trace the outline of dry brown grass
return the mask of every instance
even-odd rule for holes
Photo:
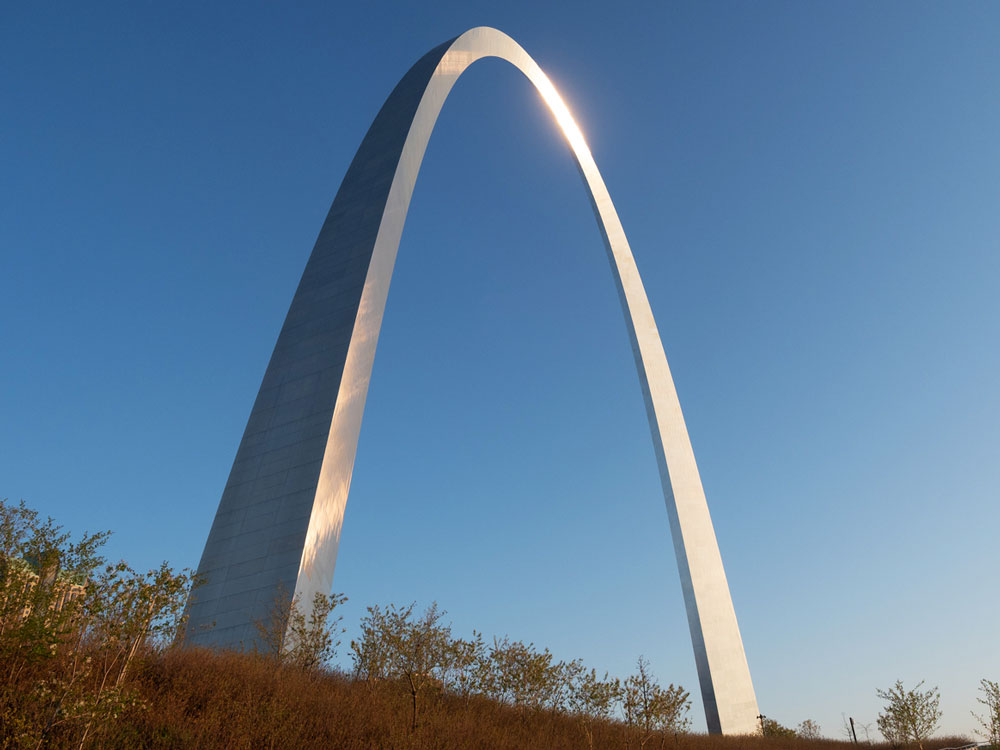
[[[133,684],[146,706],[130,710],[104,726],[87,746],[105,748],[197,748],[201,750],[256,750],[274,748],[372,749],[379,748],[442,749],[587,749],[585,734],[575,717],[548,712],[526,713],[480,698],[467,703],[451,695],[430,695],[423,701],[419,728],[410,732],[408,696],[400,686],[388,682],[371,686],[340,675],[278,667],[273,661],[247,654],[191,650],[148,656],[136,671]],[[830,740],[808,740],[749,737],[723,737],[689,734],[653,737],[644,747],[677,750],[851,750],[849,743]],[[600,722],[594,728],[594,748],[638,749],[637,738],[617,722]],[[68,725],[45,744],[53,748],[77,747],[80,734]],[[957,745],[959,740],[945,738],[925,745],[925,750]]]

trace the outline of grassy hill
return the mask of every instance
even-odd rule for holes
[[[474,695],[469,701],[437,691],[424,696],[418,728],[411,732],[409,695],[402,686],[389,682],[370,684],[337,674],[278,666],[273,660],[250,654],[188,649],[149,654],[139,661],[132,682],[136,698],[88,738],[88,747],[113,748],[197,748],[201,750],[256,750],[273,748],[369,750],[386,748],[439,749],[586,749],[590,746],[579,718],[549,711],[525,711]],[[616,721],[596,721],[592,727],[594,748],[697,750],[850,750],[850,743],[828,740],[749,737],[722,737],[697,734],[656,734],[645,738]],[[45,746],[52,748],[77,748],[80,741],[80,728],[70,723],[55,728]],[[925,750],[953,747],[963,742],[955,738],[940,738],[926,745]],[[16,738],[6,735],[3,747],[17,747]]]

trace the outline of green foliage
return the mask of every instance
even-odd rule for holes
[[[326,595],[320,592],[315,593],[310,611],[304,611],[299,596],[291,597],[282,588],[265,618],[254,623],[258,633],[258,650],[282,664],[306,670],[317,669],[329,664],[335,655],[340,642],[339,637],[345,632],[342,626],[342,616],[332,617],[335,609],[347,601],[347,597],[341,594]]]
[[[566,686],[566,704],[568,709],[578,720],[587,740],[590,750],[594,749],[594,722],[605,722],[611,719],[622,694],[622,688],[620,680],[616,678],[610,679],[606,672],[603,678],[598,678],[596,670],[587,671],[578,659],[566,664],[563,671],[563,679]]]
[[[388,647],[383,634],[385,615],[378,606],[367,607],[368,615],[360,621],[360,637],[350,642],[350,647],[355,676],[371,686],[388,678],[389,670],[389,658]]]
[[[502,639],[495,639],[486,656],[487,660],[481,672],[483,677],[481,686],[483,693],[502,703],[518,707],[523,715],[527,709],[559,708],[562,702],[561,679],[563,664],[556,662],[548,649],[537,650],[532,642],[527,644],[520,641],[513,641],[506,636]]]
[[[370,606],[360,624],[360,637],[351,643],[354,676],[374,692],[387,683],[403,684],[410,697],[411,729],[416,729],[420,699],[431,687],[460,698],[467,707],[476,695],[516,710],[524,721],[542,712],[568,714],[577,721],[592,748],[595,723],[614,720],[619,709],[642,747],[655,735],[689,731],[689,693],[673,685],[662,688],[651,674],[648,661],[640,657],[637,673],[624,682],[585,668],[580,660],[557,661],[549,650],[505,636],[487,644],[476,630],[470,640],[452,639],[450,627],[441,623],[443,614],[434,603],[419,617],[414,614],[414,603],[402,608],[391,604],[386,607]]]
[[[175,572],[168,564],[142,574],[122,562],[107,566],[99,553],[109,533],[85,535],[78,540],[25,505],[0,501],[0,748],[185,747],[578,747],[581,729],[589,747],[665,747],[671,740],[676,748],[722,750],[725,738],[679,737],[690,729],[688,693],[672,684],[662,688],[641,656],[635,674],[623,681],[586,669],[580,660],[558,661],[548,650],[506,637],[487,643],[476,630],[469,640],[454,638],[437,603],[418,614],[414,606],[370,607],[351,650],[356,680],[320,668],[335,654],[343,628],[335,610],[347,597],[316,595],[308,612],[296,601],[278,600],[268,621],[258,624],[267,657],[175,649],[185,624],[183,609],[196,578],[188,571]],[[888,703],[877,724],[894,745],[926,742],[940,718],[938,689],[906,691],[899,681],[891,690],[876,692]],[[985,716],[976,715],[987,738],[997,746],[1000,732],[1000,683],[981,680]],[[838,747],[820,737],[816,722],[803,721],[796,732],[766,718],[762,732],[780,745],[785,737]],[[938,738],[932,747],[960,744],[959,738]],[[745,750],[744,744],[728,744],[728,750]],[[290,669],[275,670],[272,658]]]
[[[455,651],[451,637],[450,626],[441,623],[445,613],[433,602],[422,615],[414,615],[415,602],[407,606],[398,608],[390,603],[384,610],[377,606],[368,607],[368,613],[362,621],[362,639],[351,643],[355,672],[368,680],[395,679],[405,682],[411,698],[411,727],[417,729],[418,697],[432,686],[441,686],[452,665]]]
[[[196,649],[175,649],[149,656],[134,673],[134,685],[150,709],[131,712],[109,727],[95,746],[114,750],[284,750],[373,750],[377,748],[403,750],[576,750],[587,749],[577,716],[562,711],[538,711],[525,722],[519,710],[475,695],[469,703],[446,691],[431,691],[421,705],[419,726],[413,731],[405,686],[391,679],[373,684],[323,670],[275,669],[272,661],[252,654]],[[645,750],[851,750],[842,742],[749,738],[695,733],[675,736],[662,734],[647,742]],[[634,731],[613,716],[610,720],[593,720],[594,747],[603,750],[639,750]],[[925,750],[935,750],[964,744],[959,738],[935,738]],[[69,737],[59,737],[48,746],[48,750],[67,750],[78,747]]]
[[[979,689],[983,696],[976,698],[978,702],[987,708],[984,716],[973,712],[973,716],[981,726],[979,732],[989,744],[995,748],[1000,748],[1000,683],[982,678]]]
[[[129,680],[140,658],[167,648],[183,622],[183,607],[194,580],[189,572],[175,573],[167,564],[142,575],[122,563],[106,566],[98,552],[109,536],[107,532],[85,535],[75,542],[50,519],[43,520],[22,502],[16,505],[0,500],[0,657],[4,666],[4,681],[0,683],[0,721],[10,747],[41,747],[57,736],[72,736],[79,749],[96,740],[109,724],[125,714],[145,707]]]
[[[184,607],[196,579],[189,571],[175,572],[167,563],[143,574],[122,562],[106,565],[99,553],[108,533],[85,535],[77,540],[25,505],[0,502],[0,748],[195,747],[206,739],[203,730],[188,723],[219,695],[231,695],[231,708],[242,702],[248,707],[244,727],[270,727],[267,742],[252,740],[252,746],[295,746],[303,739],[295,728],[305,723],[294,704],[274,693],[280,683],[305,679],[330,686],[331,670],[320,669],[335,655],[343,629],[335,610],[347,597],[316,595],[310,609],[282,594],[258,628],[257,655],[231,655],[241,670],[260,665],[253,687],[222,671],[214,678],[222,681],[202,693],[168,723],[158,713],[176,706],[170,690],[188,690],[199,664],[211,656],[203,651],[177,649],[185,626]],[[605,746],[611,726],[629,746],[637,737],[641,748],[654,737],[687,730],[688,695],[680,688],[658,686],[641,658],[638,674],[623,682],[584,668],[582,661],[558,661],[549,650],[505,636],[488,642],[475,630],[470,639],[454,638],[437,603],[418,614],[414,604],[404,606],[370,607],[351,652],[357,684],[373,701],[368,709],[405,712],[410,740],[392,739],[381,746],[417,746],[425,714],[442,721],[441,706],[462,706],[469,716],[488,716],[509,737],[508,715],[516,716],[523,738],[531,737],[528,727],[565,725],[583,730],[590,748]],[[191,666],[183,686],[163,686],[164,675],[178,663]],[[234,736],[221,724],[212,724],[235,745],[246,746],[250,736]]]
[[[637,672],[625,680],[621,687],[621,700],[625,721],[638,735],[640,747],[644,746],[658,731],[667,731],[675,733],[688,731],[690,724],[687,714],[690,708],[689,694],[681,688],[671,684],[664,688],[659,685],[652,674],[648,660],[641,656],[637,661]]]
[[[887,703],[878,717],[877,725],[886,740],[894,746],[900,746],[910,743],[915,743],[923,750],[923,744],[935,731],[941,716],[939,708],[940,695],[936,687],[923,691],[919,690],[925,682],[920,682],[911,690],[906,690],[901,681],[897,681],[894,686],[887,690],[876,690],[876,695]]]
[[[469,640],[453,639],[450,644],[450,655],[447,666],[443,674],[443,683],[445,688],[461,697],[467,707],[473,694],[484,692],[480,689],[485,677],[484,666],[487,660],[485,643],[481,633],[473,630],[473,637]]]
[[[109,536],[108,532],[84,536],[76,543],[50,517],[44,521],[22,501],[16,506],[5,501],[0,501],[0,655],[14,662],[16,672],[54,657],[62,640],[68,636],[82,608],[82,585],[104,560],[96,553]]]
[[[307,617],[294,601],[290,614],[287,638],[288,642],[287,649],[291,663],[300,668],[311,669],[328,663],[333,658],[340,643],[339,637],[344,631],[341,625],[343,616],[332,617],[335,608],[347,601],[347,597],[341,594],[326,595],[318,592],[314,596],[312,607]]]
[[[762,720],[761,734],[765,737],[792,738],[798,737],[796,731],[790,728],[784,726],[775,720],[765,717]]]
[[[602,678],[598,678],[596,670],[592,669],[587,671],[578,659],[565,665],[564,678],[567,684],[566,706],[571,713],[601,719],[607,719],[611,717],[621,697],[622,686],[619,678],[610,678],[606,672]]]
[[[794,734],[803,739],[813,740],[817,740],[821,738],[821,731],[820,727],[814,720],[806,719],[800,723],[794,733]]]
[[[505,636],[487,644],[477,631],[470,640],[453,639],[450,627],[442,623],[443,614],[434,603],[418,617],[413,603],[403,608],[391,604],[386,607],[370,606],[360,624],[360,637],[351,643],[354,676],[375,693],[386,684],[401,684],[409,695],[411,731],[418,727],[418,708],[431,687],[435,696],[444,692],[460,698],[467,707],[476,695],[516,710],[524,721],[539,713],[567,713],[576,719],[592,748],[594,723],[613,720],[619,708],[642,746],[662,732],[680,733],[689,730],[690,697],[681,687],[657,685],[644,658],[639,660],[638,673],[624,682],[607,677],[599,678],[595,670],[586,670],[581,661],[557,661],[549,650]]]

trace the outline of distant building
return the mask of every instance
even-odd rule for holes
[[[13,558],[0,555],[0,616],[13,618],[18,621],[28,618],[37,604],[42,603],[48,611],[59,612],[72,602],[83,598],[86,590],[85,586],[70,580],[61,573],[58,561],[46,565],[24,558]],[[8,603],[12,603],[17,611],[8,612]],[[45,589],[45,596],[39,596],[38,587]]]

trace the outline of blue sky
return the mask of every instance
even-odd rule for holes
[[[1000,6],[988,3],[506,3],[373,4],[48,4],[0,9],[0,497],[22,498],[75,530],[114,529],[108,552],[140,566],[196,564],[273,342],[329,204],[368,125],[396,81],[426,49],[475,25],[494,25],[518,39],[548,73],[577,117],[620,212],[659,324],[706,487],[762,711],[788,725],[810,717],[835,736],[843,713],[873,723],[878,707],[874,688],[923,679],[942,688],[943,730],[969,733],[979,678],[1000,679],[997,639],[1000,316]],[[371,603],[439,600],[461,633],[510,634],[623,676],[642,652],[663,681],[698,686],[645,412],[603,247],[572,159],[536,94],[512,68],[487,60],[474,66],[455,87],[430,143],[402,241],[373,375],[335,579],[351,627]],[[705,728],[696,694],[695,725]]]

